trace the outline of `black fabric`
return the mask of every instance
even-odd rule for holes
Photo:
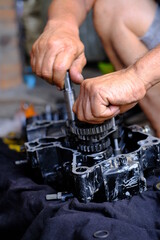
[[[101,238],[95,238],[94,233],[101,230],[107,231],[110,234],[104,239],[111,240],[156,240],[160,239],[160,192],[153,189],[153,184],[159,180],[157,177],[151,177],[147,180],[149,190],[137,196],[132,197],[130,200],[125,200],[109,203],[87,203],[89,204],[80,203],[76,198],[66,201],[68,202],[54,201],[46,201],[44,196],[48,193],[53,193],[54,189],[46,185],[36,183],[31,175],[29,170],[15,165],[14,161],[21,158],[20,154],[10,150],[0,141],[0,227],[0,239],[3,240],[9,239],[36,240],[82,240],[103,239]]]

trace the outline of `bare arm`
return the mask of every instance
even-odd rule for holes
[[[158,46],[150,51],[137,61],[133,66],[137,75],[141,78],[144,83],[146,90],[147,90],[159,82],[160,82],[160,43]]]
[[[50,19],[60,21],[66,21],[66,20],[77,27],[81,26],[80,25],[84,20],[88,11],[91,9],[95,1],[95,0],[72,0],[53,0],[49,8],[48,14],[49,18]]]
[[[81,85],[80,94],[74,105],[73,109],[76,114],[81,121],[86,121],[92,123],[100,123],[118,114],[126,111],[133,107],[136,103],[144,97],[147,91],[154,85],[160,82],[160,45],[154,49],[150,51],[140,59],[136,61],[136,63],[125,69],[109,74],[104,75],[96,78],[90,79],[85,80]]]
[[[43,33],[42,34],[33,45],[31,55],[31,65],[34,72],[39,76],[43,78],[52,84],[56,84],[58,87],[63,88],[64,82],[64,78],[67,70],[70,69],[70,74],[73,81],[80,84],[83,80],[81,73],[83,68],[86,63],[86,59],[84,53],[84,47],[79,37],[79,27],[85,18],[88,12],[94,4],[94,0],[53,0],[49,8],[49,19]]]

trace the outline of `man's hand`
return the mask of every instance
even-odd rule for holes
[[[58,87],[62,89],[64,85],[64,80],[66,72],[69,68],[71,78],[74,83],[80,83],[84,80],[81,74],[82,70],[86,63],[86,59],[84,53],[84,47],[82,43],[79,38],[78,30],[70,24],[64,21],[57,21],[50,20],[45,28],[43,33],[34,44],[32,48],[31,57],[31,65],[33,70],[38,76],[43,78],[49,82],[49,83],[57,85]]]
[[[146,93],[146,89],[143,80],[139,78],[133,68],[129,68],[124,70],[119,71],[99,77],[94,78],[83,81],[81,85],[80,94],[73,107],[73,111],[76,113],[79,120],[95,124],[104,122],[104,121],[128,110],[134,106],[137,102],[144,97]]]

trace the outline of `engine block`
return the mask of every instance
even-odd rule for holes
[[[81,202],[98,201],[112,201],[127,198],[147,190],[145,174],[149,172],[152,174],[153,170],[160,168],[160,139],[144,133],[142,128],[135,125],[128,127],[124,126],[123,121],[119,118],[115,118],[107,121],[100,125],[85,124],[77,120],[73,121],[69,121],[65,119],[53,120],[48,121],[35,119],[26,127],[28,140],[25,144],[27,154],[27,158],[33,168],[38,168],[45,182],[53,184],[57,191],[65,191],[72,192]],[[118,149],[116,148],[115,141],[118,143]]]

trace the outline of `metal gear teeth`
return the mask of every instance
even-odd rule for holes
[[[89,135],[87,136],[92,135],[99,134],[105,132],[109,130],[113,127],[113,125],[112,118],[111,120],[108,120],[104,123],[102,124],[104,125],[100,125],[88,128],[81,128],[77,126],[74,123],[74,125],[72,124],[70,128],[72,133],[78,135]]]
[[[85,153],[89,153],[100,152],[104,150],[110,146],[110,140],[108,139],[103,143],[91,145],[88,145],[88,146],[84,144],[83,146],[83,144],[79,144],[77,148],[77,150],[78,150]]]

